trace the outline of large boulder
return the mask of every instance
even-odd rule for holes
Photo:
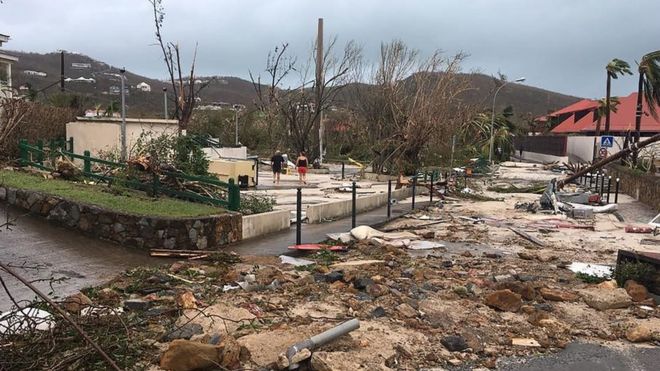
[[[581,290],[580,293],[587,305],[598,310],[618,309],[625,308],[631,305],[632,301],[626,290],[622,288],[614,289],[592,288],[593,289]]]
[[[633,280],[629,280],[624,283],[624,288],[633,301],[638,302],[643,301],[648,298],[648,291],[645,286],[642,285]]]
[[[486,296],[485,300],[485,304],[491,307],[498,309],[502,311],[515,312],[519,311],[522,305],[521,295],[515,293],[510,290],[506,289],[504,290],[500,290],[493,292]]]

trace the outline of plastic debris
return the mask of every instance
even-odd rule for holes
[[[605,278],[609,278],[613,272],[613,268],[609,266],[596,264],[585,263],[577,262],[572,262],[567,268],[575,273],[581,273],[593,276]]]
[[[409,245],[407,247],[408,249],[417,250],[424,250],[429,249],[444,248],[445,246],[446,245],[436,242],[423,240],[419,240],[417,241],[411,241]]]
[[[286,264],[290,264],[294,266],[304,266],[314,264],[314,262],[310,260],[299,258],[289,256],[285,255],[280,255],[279,257],[281,261],[281,263]]]

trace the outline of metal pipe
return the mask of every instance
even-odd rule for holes
[[[317,348],[333,341],[340,337],[349,333],[359,328],[360,326],[358,319],[354,318],[324,332],[320,334],[311,337],[295,344],[287,349],[286,354],[288,360],[290,361],[292,357],[304,349],[308,349],[311,351]],[[298,369],[298,364],[289,364],[289,370]]]
[[[430,179],[430,204],[434,203],[433,202],[433,192],[434,184],[433,186],[434,178],[434,172],[431,172]]]
[[[296,245],[300,245],[301,243],[301,234],[302,204],[302,190],[299,186],[297,189],[296,213]]]
[[[391,198],[392,192],[391,190],[392,186],[392,181],[390,178],[388,181],[388,189],[387,208],[387,219],[390,219],[391,217],[391,206],[392,196]]]
[[[600,189],[600,193],[601,199],[604,193],[604,185],[605,175],[603,174],[601,174],[601,180]]]
[[[121,125],[121,160],[126,162],[127,158],[126,121],[125,102],[125,83],[124,78],[125,69],[122,68],[120,71],[121,75],[120,74],[121,84],[121,120],[122,118]]]
[[[342,161],[341,166],[341,179],[344,180],[345,178],[345,163],[346,162]]]
[[[165,87],[163,88],[164,106],[164,119],[168,119],[168,115],[167,100],[167,88]]]
[[[352,228],[356,228],[356,183],[354,180],[352,183]]]
[[[610,176],[608,176],[607,194],[607,201],[608,205],[610,201],[611,183],[612,177]]]
[[[614,203],[616,204],[618,203],[618,199],[619,187],[620,179],[618,178],[616,179],[615,192],[615,196]]]
[[[414,211],[415,207],[415,202],[416,188],[417,178],[416,175],[413,179],[412,192],[412,208]]]

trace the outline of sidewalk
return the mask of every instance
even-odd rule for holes
[[[232,251],[242,255],[279,255],[283,254],[296,255],[296,251],[287,249],[287,247],[296,243],[296,226],[292,224],[291,229],[243,241],[227,246],[225,250]],[[316,243],[325,240],[328,233],[346,232],[351,229],[351,217],[325,223],[315,224],[302,223],[301,236],[302,243]],[[356,216],[356,225],[375,225],[387,221],[387,206],[385,206]],[[411,211],[411,198],[402,201],[392,206],[391,211],[391,218],[393,219],[401,216]],[[421,208],[428,205],[428,197],[417,195],[415,204],[416,208]]]

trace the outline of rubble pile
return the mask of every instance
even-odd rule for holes
[[[503,201],[480,201],[446,198],[443,207],[433,206],[390,222],[378,230],[361,226],[348,233],[334,235],[332,243],[347,245],[347,252],[319,251],[293,257],[259,257],[222,254],[197,260],[178,261],[162,267],[128,271],[103,287],[85,290],[88,297],[68,301],[79,314],[88,303],[123,308],[123,315],[137,316],[147,323],[153,342],[144,359],[154,369],[187,370],[214,365],[227,369],[285,369],[294,363],[312,370],[401,369],[462,366],[495,368],[502,357],[523,356],[560,350],[573,341],[611,342],[660,344],[660,310],[653,289],[632,280],[617,283],[611,270],[619,247],[638,246],[639,236],[624,233],[623,224],[611,214],[598,214],[589,219],[572,219],[566,216],[531,213],[514,206],[539,199],[537,194],[511,192],[486,191],[486,195]],[[356,317],[360,327],[320,347],[287,352],[291,346]]]

